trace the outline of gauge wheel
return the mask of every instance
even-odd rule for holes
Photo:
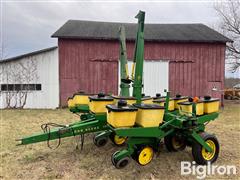
[[[174,135],[169,135],[165,137],[164,138],[164,143],[168,151],[172,152],[181,151],[185,149],[187,145],[186,141],[181,137]]]
[[[117,169],[121,169],[125,167],[129,164],[130,161],[130,157],[127,156],[122,158],[122,159],[117,160],[116,157],[116,155],[121,151],[116,151],[116,152],[112,154],[111,159],[112,163]]]
[[[102,147],[106,145],[108,140],[108,138],[106,137],[97,137],[96,134],[93,138],[93,143],[98,147]]]
[[[194,142],[192,146],[192,153],[193,157],[196,162],[197,163],[202,165],[206,165],[208,163],[212,163],[216,161],[218,157],[220,148],[219,145],[219,143],[217,139],[214,135],[206,133],[201,133],[200,135],[207,144],[211,147],[212,151],[212,152],[207,151],[202,145],[197,142]]]
[[[154,156],[154,151],[152,147],[148,146],[145,146],[143,147],[138,151],[136,159],[139,164],[143,166],[144,166],[150,163],[152,160]]]
[[[115,157],[120,151],[121,150],[114,152],[111,156],[111,161],[114,166],[116,166],[116,162]]]
[[[114,133],[113,132],[110,136],[110,140],[116,145],[119,146],[123,146],[125,143],[127,139],[127,137],[123,137],[119,136]]]

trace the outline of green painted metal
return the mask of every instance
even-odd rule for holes
[[[137,101],[137,105],[141,103],[142,94],[143,80],[142,82],[143,76],[143,71],[144,53],[144,26],[145,16],[145,12],[141,11],[140,10],[136,17],[138,20],[138,28],[136,40],[135,44],[135,48],[134,57],[133,61],[135,65],[135,71],[133,87],[133,97],[136,97]]]
[[[121,78],[120,91],[120,96],[125,96],[129,97],[129,91],[130,85],[128,84],[132,81],[129,80],[128,67],[127,55],[126,48],[126,42],[125,31],[125,27],[123,26],[120,27],[119,36],[120,50],[119,54],[120,60],[120,74]],[[128,81],[129,81],[129,83],[125,83]]]
[[[101,131],[109,129],[109,126],[107,126],[106,114],[93,114],[92,117],[89,116],[88,120],[76,122],[72,124],[68,125],[67,125],[64,127],[52,129],[50,132],[45,133],[41,133],[19,139],[20,143],[19,145],[23,145],[35,143],[62,138],[73,136],[89,133]]]
[[[204,147],[207,151],[212,152],[212,149],[211,148],[203,139],[196,131],[193,131],[191,134],[192,137],[200,144]]]
[[[79,105],[81,104],[77,105],[74,107],[69,108],[70,112],[77,113],[88,113],[89,111],[89,106],[85,104],[83,104]]]
[[[127,149],[125,149],[118,151],[116,155],[114,157],[116,161],[117,159],[117,161],[123,158],[128,156],[128,157],[132,156],[130,155],[134,153],[134,148],[130,148],[130,147]]]
[[[217,113],[213,113],[202,116],[199,116],[197,119],[197,123],[202,124],[206,123],[207,122],[215,120],[217,117],[218,119],[219,113],[215,112]]]
[[[194,117],[198,116],[196,114],[196,103],[193,103],[192,106],[192,113]]]
[[[118,136],[129,137],[149,137],[162,138],[172,132],[173,132],[173,128],[171,129],[163,129],[166,127],[162,126],[164,127],[159,126],[161,127],[144,127],[146,128],[141,127],[125,128],[119,128],[113,129]]]
[[[168,92],[166,91],[168,90],[164,90],[164,92],[167,92],[166,99],[165,104],[165,112],[168,113],[169,109],[168,111],[169,104],[170,92]]]

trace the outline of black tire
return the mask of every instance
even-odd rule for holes
[[[212,158],[208,159],[204,158],[202,151],[206,151],[198,142],[194,141],[192,145],[192,153],[193,157],[197,164],[204,165],[205,165],[210,162],[210,163],[214,163],[217,159],[219,154],[220,148],[219,143],[217,139],[214,135],[203,132],[199,135],[205,140],[203,141],[208,141],[214,144],[215,148],[215,152],[210,157]]]
[[[94,136],[93,139],[93,143],[98,147],[102,147],[106,145],[108,141],[108,138],[106,137],[96,138],[96,136]]]
[[[116,159],[115,162],[116,162],[115,166],[117,169],[121,169],[125,167],[129,164],[130,160],[131,159],[127,156],[128,157],[125,157],[117,161]]]
[[[127,139],[126,137],[126,140],[122,143],[120,144],[115,141],[115,138],[116,134],[115,133],[111,133],[109,137],[113,144],[117,146],[124,146]]]
[[[115,155],[119,153],[121,151],[117,151],[113,153],[111,157],[111,161],[114,166],[116,166],[116,164]]]
[[[185,149],[187,145],[186,141],[182,137],[178,137],[178,136],[172,134],[172,135],[165,136],[164,139],[164,143],[168,151],[171,152],[181,151]],[[178,143],[177,145],[175,144]]]

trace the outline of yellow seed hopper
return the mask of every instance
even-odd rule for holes
[[[159,104],[161,106],[165,106],[165,102],[166,102],[165,98],[161,98],[163,99],[157,99],[153,100],[153,103]],[[168,110],[171,111],[173,111],[175,109],[174,102],[174,101],[171,97],[169,100]]]
[[[192,114],[193,112],[193,106],[192,106],[194,102],[190,102],[186,101],[188,102],[182,102],[178,103],[179,107],[179,110],[180,114],[190,116],[194,115]],[[200,102],[196,102],[196,115],[199,116],[204,114],[204,105],[203,101],[198,101]]]
[[[106,105],[111,104],[113,104],[113,98],[110,96],[105,96],[105,94],[100,93],[97,95],[93,96],[89,96],[89,102],[90,100],[89,107],[91,112],[96,113],[105,113],[107,112]]]
[[[162,123],[164,114],[164,107],[161,106],[156,104],[134,104],[135,107],[139,109],[138,110],[136,120],[136,124],[143,127],[155,127]]]
[[[212,98],[209,96],[205,96],[203,100],[204,106],[204,113],[207,114],[215,112],[218,112],[219,111],[220,103],[220,99],[216,98]]]
[[[189,101],[188,100],[189,97],[187,96],[182,96],[178,94],[177,94],[175,98],[173,98],[174,102],[174,106],[176,110],[177,109],[178,111],[179,108],[178,103],[183,102]]]
[[[111,125],[116,128],[123,127],[130,127],[134,126],[137,113],[138,109],[135,107],[131,105],[127,105],[127,103],[126,101],[122,101],[120,100],[116,106],[116,104],[112,105],[107,105],[106,107],[108,111],[107,112],[107,122]]]

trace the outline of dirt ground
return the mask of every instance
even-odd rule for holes
[[[1,156],[1,160],[0,179],[91,179],[196,179],[196,176],[180,176],[180,165],[181,161],[192,161],[191,148],[188,148],[182,152],[170,153],[163,147],[159,155],[155,157],[149,165],[145,166],[138,165],[134,160],[124,169],[118,170],[111,164],[111,154],[121,148],[113,146],[110,142],[102,148],[97,148],[92,142],[92,134],[87,135],[85,139],[84,149],[81,151],[76,149],[76,139],[72,138],[62,139],[62,144],[58,149],[54,150],[47,148],[46,143],[41,143],[24,146],[16,146],[15,139],[20,137],[29,135],[32,133],[40,131],[40,124],[48,122],[54,122],[67,124],[79,120],[78,116],[71,113],[66,109],[61,110],[1,110],[1,124],[0,128],[1,140],[1,146],[0,150]],[[207,132],[213,133],[218,137],[220,144],[220,155],[215,165],[237,165],[237,175],[225,176],[216,175],[207,177],[206,179],[240,179],[239,173],[240,169],[240,104],[233,101],[229,101],[225,103],[225,107],[218,119],[207,125]]]

